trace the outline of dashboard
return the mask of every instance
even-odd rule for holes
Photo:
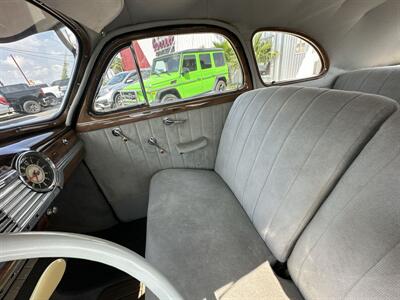
[[[10,233],[34,230],[45,217],[53,201],[61,191],[65,183],[82,160],[84,152],[82,143],[73,130],[64,130],[60,132],[31,137],[1,147],[0,156],[0,233]],[[29,261],[14,261],[0,264],[0,300],[7,294],[8,298],[14,281],[25,266],[29,265]]]

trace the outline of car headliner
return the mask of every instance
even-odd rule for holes
[[[396,0],[249,0],[168,0],[127,0],[123,1],[107,0],[86,0],[84,5],[82,0],[63,1],[59,0],[43,0],[50,6],[58,9],[79,22],[87,29],[91,31],[92,43],[97,44],[101,38],[100,31],[107,33],[131,25],[163,21],[192,20],[217,20],[236,28],[242,39],[248,42],[253,32],[259,28],[266,27],[283,28],[303,33],[319,42],[328,54],[332,66],[342,69],[352,69],[362,67],[394,64],[400,62],[400,1]],[[93,7],[97,9],[101,14],[94,12]],[[99,15],[107,16],[99,19]]]
[[[174,23],[179,20],[203,20],[205,24],[212,20],[220,21],[236,29],[241,39],[248,42],[253,32],[259,28],[266,27],[283,28],[303,33],[319,42],[328,54],[332,65],[340,69],[352,69],[362,67],[394,64],[400,62],[400,5],[400,1],[396,0],[254,0],[221,0],[217,1],[207,0],[102,0],[71,0],[67,1],[59,0],[43,0],[48,6],[56,9],[80,23],[88,31],[93,47],[113,31],[132,25],[164,21],[164,24]],[[8,5],[18,5],[19,1],[8,0]],[[21,6],[20,14],[30,12]],[[17,18],[22,21],[30,18]]]

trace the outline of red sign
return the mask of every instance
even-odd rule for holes
[[[171,36],[157,37],[152,39],[152,42],[153,48],[156,53],[162,51],[166,49],[172,48],[175,44],[175,39],[173,35]]]

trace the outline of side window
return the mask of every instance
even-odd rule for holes
[[[189,71],[187,72],[195,71],[197,70],[196,57],[195,55],[184,55],[183,58],[182,68],[182,72]]]
[[[0,129],[44,121],[56,118],[64,108],[70,83],[79,54],[79,48],[78,41],[74,33],[53,17],[28,2],[20,0],[14,0],[8,5],[2,6],[2,18],[1,23],[8,26],[0,26]],[[22,20],[15,17],[19,14],[14,10],[17,5],[20,9],[19,13],[26,15]]]
[[[223,53],[219,52],[215,53],[213,53],[213,55],[214,63],[216,67],[220,67],[225,65],[225,61]]]
[[[104,73],[97,89],[97,93],[93,102],[93,111],[100,113],[105,113],[125,108],[131,108],[147,106],[156,106],[162,104],[178,102],[236,90],[243,88],[243,76],[242,69],[235,51],[227,38],[220,34],[212,33],[194,33],[192,34],[180,34],[154,37],[133,41],[125,48],[116,53],[109,63]],[[203,76],[201,72],[193,72],[201,69],[207,69],[207,77]],[[140,81],[140,76],[132,76],[127,73],[138,74],[139,71],[144,82]]]
[[[253,48],[258,67],[259,72],[264,83],[269,84],[276,82],[288,81],[305,79],[314,77],[318,75],[323,71],[324,65],[319,51],[311,44],[304,39],[296,35],[284,32],[272,31],[263,31],[256,33],[253,37]]]
[[[201,67],[203,69],[208,69],[212,67],[211,61],[210,54],[201,54],[199,55]]]

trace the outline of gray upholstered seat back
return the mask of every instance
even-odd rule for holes
[[[339,182],[300,237],[290,257],[288,264],[289,270],[293,280],[307,299],[400,299],[400,112],[393,115],[363,150]]]
[[[333,86],[333,89],[353,91],[357,91],[385,96],[394,99],[398,102],[400,102],[400,66],[392,66],[388,67],[384,67],[364,69],[350,72],[338,76]]]
[[[396,102],[383,97],[357,93],[311,88],[287,87],[275,87],[251,91],[238,97],[229,114],[223,131],[218,152],[215,169],[233,191],[267,245],[278,260],[285,261],[298,236],[339,178],[357,154],[382,123],[397,107]]]

